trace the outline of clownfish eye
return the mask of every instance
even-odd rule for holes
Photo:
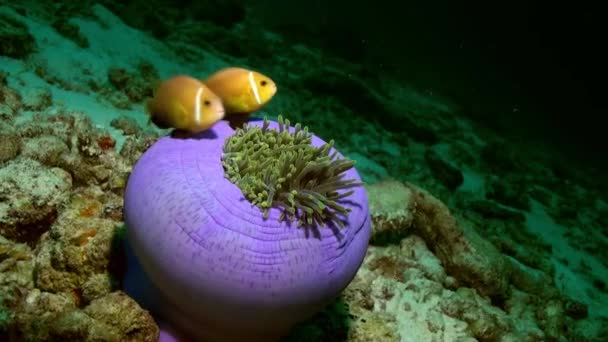
[[[263,80],[260,82],[261,86],[265,86],[267,83],[267,81],[265,80]]]
[[[204,103],[204,105],[209,106],[211,105],[211,102],[209,100],[205,100]]]

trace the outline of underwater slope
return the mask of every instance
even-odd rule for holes
[[[272,32],[251,36],[247,19],[230,28],[208,21],[178,23],[162,42],[143,31],[126,25],[121,12],[113,13],[101,5],[57,10],[49,3],[1,7],[3,30],[33,43],[18,53],[3,51],[0,60],[2,78],[0,107],[2,148],[0,155],[0,209],[1,297],[3,304],[3,334],[22,334],[34,340],[44,340],[49,336],[75,336],[60,322],[76,322],[80,340],[105,330],[108,339],[119,339],[135,331],[141,340],[149,340],[159,332],[155,322],[138,304],[120,291],[121,256],[112,243],[122,232],[122,190],[133,163],[160,133],[147,124],[142,105],[156,79],[179,73],[206,75],[223,66],[238,64],[259,68],[277,80],[280,92],[264,112],[270,115],[285,114],[308,125],[318,135],[336,138],[336,146],[358,162],[357,168],[367,182],[374,221],[372,244],[361,270],[338,302],[293,332],[291,339],[336,340],[420,341],[434,339],[486,339],[490,340],[561,339],[595,340],[606,334],[606,239],[608,220],[605,193],[593,180],[593,172],[567,163],[548,147],[538,146],[533,150],[474,125],[440,97],[389,78],[375,78],[365,74],[363,68],[304,45],[294,45]],[[407,124],[399,131],[385,127],[401,117]],[[118,312],[133,318],[119,323],[112,319]],[[42,323],[35,331],[31,323],[42,316]]]

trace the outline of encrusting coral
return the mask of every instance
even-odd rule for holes
[[[245,125],[237,130],[224,144],[222,160],[226,177],[240,188],[249,201],[264,211],[264,217],[267,217],[269,208],[278,207],[283,209],[280,220],[286,219],[291,220],[298,219],[297,224],[318,225],[330,222],[340,227],[345,226],[337,214],[347,214],[351,211],[337,202],[351,195],[353,190],[341,193],[339,191],[363,184],[354,179],[343,179],[347,170],[352,169],[356,162],[345,158],[338,158],[336,149],[332,152],[333,140],[319,147],[311,146],[312,135],[306,127],[296,124],[293,131],[289,131],[290,124],[289,120],[278,117],[278,130],[269,129],[269,122],[265,119],[262,127]]]
[[[123,271],[123,262],[118,242],[119,227],[122,223],[122,191],[133,160],[143,153],[152,139],[139,132],[128,138],[119,155],[113,138],[107,130],[96,127],[86,114],[60,111],[53,115],[37,110],[47,106],[10,88],[0,86],[0,94],[14,94],[11,99],[23,98],[28,101],[15,101],[9,116],[0,116],[0,158],[0,180],[0,340],[17,340],[38,341],[61,340],[77,341],[94,340],[117,341],[121,340],[158,341],[159,329],[152,316],[120,290],[120,278]],[[18,124],[16,118],[26,108],[25,103],[29,103],[34,112],[31,119],[20,118]],[[112,320],[116,317],[129,317],[118,322]]]

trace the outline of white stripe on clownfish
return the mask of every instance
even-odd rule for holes
[[[254,79],[254,75],[252,71],[249,71],[248,76],[250,86],[254,94],[256,100],[258,104],[261,104],[261,100],[258,88],[256,83]]]
[[[203,93],[203,87],[199,87],[196,94],[195,99],[195,122],[200,125],[201,119],[201,97]]]

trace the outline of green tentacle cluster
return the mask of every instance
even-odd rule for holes
[[[320,147],[311,146],[312,136],[306,127],[296,124],[294,132],[289,132],[290,122],[278,117],[279,130],[269,129],[269,122],[265,119],[262,126],[245,126],[238,129],[224,144],[222,162],[226,177],[240,188],[249,201],[263,210],[266,218],[271,207],[283,209],[279,220],[297,220],[297,225],[319,225],[330,222],[342,228],[344,223],[339,219],[339,214],[347,214],[351,211],[337,202],[354,193],[352,189],[345,192],[339,191],[362,185],[354,179],[343,179],[346,171],[352,168],[356,162],[349,159],[337,157],[337,151],[332,152],[333,140]]]

